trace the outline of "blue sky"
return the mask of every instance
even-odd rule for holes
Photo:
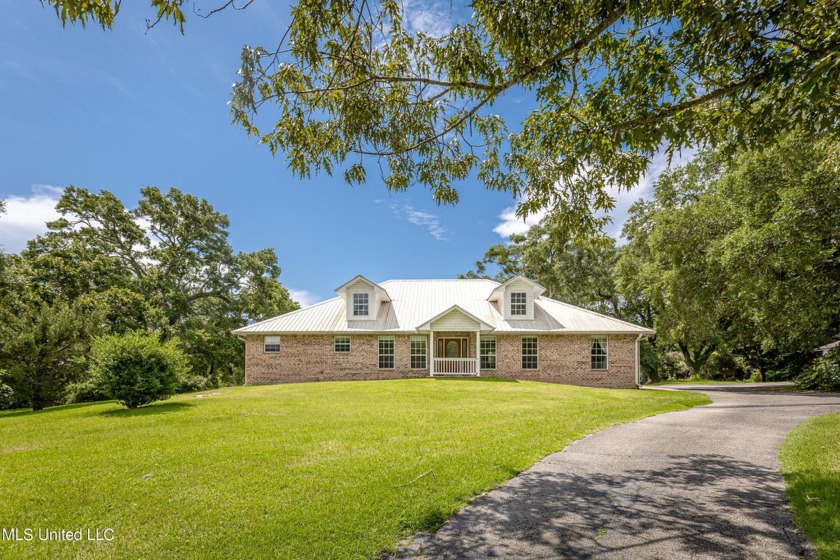
[[[7,200],[8,213],[0,218],[0,245],[6,252],[17,252],[55,216],[54,205],[64,187],[73,184],[93,191],[110,190],[133,208],[142,186],[175,187],[208,200],[216,209],[230,216],[230,240],[235,250],[276,249],[282,269],[281,282],[304,304],[333,296],[333,289],[359,272],[377,282],[391,278],[450,278],[471,268],[489,246],[528,226],[511,214],[515,202],[509,194],[489,192],[476,181],[460,183],[460,205],[438,208],[427,190],[415,188],[406,193],[391,193],[373,176],[365,187],[349,187],[338,177],[319,176],[299,181],[287,169],[282,153],[275,157],[231,123],[227,105],[243,44],[273,46],[287,25],[287,4],[257,0],[245,11],[225,11],[206,20],[190,16],[184,36],[164,22],[146,34],[145,19],[149,14],[148,1],[124,2],[112,32],[94,26],[62,28],[53,11],[34,0],[0,0],[3,16],[0,20],[0,198]],[[429,4],[410,2],[411,18],[416,28],[444,32],[450,22],[449,3]],[[617,233],[631,201],[648,194],[650,181],[647,177],[634,192],[619,194],[611,233]],[[495,105],[493,110],[514,121],[529,109],[527,100],[513,95]],[[654,162],[652,176],[663,166]]]

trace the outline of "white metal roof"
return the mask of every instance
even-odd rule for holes
[[[814,350],[819,352],[826,353],[835,348],[839,346],[840,346],[840,340],[839,340],[827,344],[818,348]]]
[[[378,284],[390,297],[391,302],[383,302],[376,320],[348,322],[345,317],[346,307],[344,299],[339,297],[235,330],[233,334],[348,333],[414,333],[425,324],[455,306],[486,323],[499,333],[528,333],[541,332],[560,333],[653,334],[652,330],[548,298],[538,297],[535,301],[533,320],[504,320],[497,303],[487,301],[491,294],[500,284],[491,280],[479,279],[461,279],[457,280],[390,280]]]

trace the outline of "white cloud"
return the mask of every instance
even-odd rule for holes
[[[608,192],[615,200],[615,206],[609,213],[612,220],[606,227],[606,233],[617,239],[619,243],[623,242],[620,236],[623,225],[627,219],[630,206],[639,199],[649,200],[653,193],[653,184],[662,172],[672,167],[684,164],[691,160],[696,154],[695,150],[688,149],[675,155],[669,163],[666,153],[661,152],[654,156],[645,175],[641,178],[638,184],[630,190],[613,188],[609,188]],[[538,223],[546,214],[547,210],[542,210],[523,219],[516,216],[514,207],[507,207],[499,215],[500,222],[493,228],[494,232],[504,238],[508,238],[514,234],[524,234],[534,225]]]
[[[310,292],[303,290],[298,290],[291,288],[287,288],[292,299],[300,304],[301,308],[305,308],[310,306],[318,302],[319,298],[314,294]]]
[[[46,222],[56,220],[60,215],[55,208],[64,189],[48,185],[36,185],[31,186],[32,194],[28,196],[13,195],[0,197],[5,199],[6,213],[0,215],[0,245],[6,252],[18,252],[26,246],[27,241],[47,231]]]
[[[499,217],[502,221],[492,230],[504,238],[508,238],[512,235],[517,234],[523,234],[527,232],[531,226],[535,225],[547,214],[546,210],[542,210],[528,216],[524,219],[519,217],[515,214],[515,207],[508,207],[503,210]]]
[[[409,222],[416,225],[426,227],[431,235],[436,239],[442,241],[448,241],[446,235],[448,231],[444,226],[442,226],[438,217],[432,214],[422,211],[417,211],[406,204],[405,211]]]
[[[411,204],[405,203],[401,205],[392,202],[389,206],[398,219],[404,218],[411,223],[418,226],[425,227],[434,238],[440,241],[448,241],[447,235],[449,231],[441,222],[439,217],[435,214],[415,209]],[[380,203],[380,201],[375,201],[375,203]]]

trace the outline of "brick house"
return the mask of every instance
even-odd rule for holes
[[[483,279],[445,280],[392,280],[377,284],[359,275],[335,290],[339,297],[232,331],[246,341],[246,385],[324,380],[353,380],[443,376],[493,376],[601,387],[632,388],[639,384],[639,340],[652,330],[541,296],[545,288],[520,275],[503,284]]]

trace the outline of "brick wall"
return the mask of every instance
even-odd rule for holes
[[[587,335],[542,335],[538,337],[538,370],[522,370],[521,365],[521,336],[496,336],[497,346],[497,370],[482,370],[482,375],[552,382],[575,385],[614,388],[635,388],[635,335],[613,335],[608,337],[608,370],[592,370],[590,358],[591,337]]]
[[[351,353],[334,353],[334,335],[303,336],[297,335],[282,335],[280,353],[263,353],[263,336],[250,336],[246,338],[246,384],[257,384],[297,382],[303,381],[389,379],[428,376],[428,369],[410,369],[409,364],[409,335],[395,335],[395,369],[378,370],[378,335],[351,335]],[[539,367],[535,370],[521,370],[520,346],[522,337],[518,335],[496,335],[497,347],[497,366],[495,370],[482,369],[482,375],[599,387],[622,388],[635,388],[635,335],[615,335],[609,337],[609,352],[608,369],[604,371],[593,371],[590,366],[590,335],[539,335]],[[471,357],[475,356],[475,333],[463,333],[469,340]],[[461,333],[450,333],[455,336]]]
[[[334,335],[301,336],[297,335],[282,335],[281,340],[281,350],[277,353],[264,353],[262,336],[247,336],[246,341],[246,384],[284,383],[304,381],[386,379],[428,376],[428,369],[410,369],[409,364],[409,336],[403,335],[395,336],[395,368],[378,370],[378,335],[351,335],[351,353],[334,353]]]

